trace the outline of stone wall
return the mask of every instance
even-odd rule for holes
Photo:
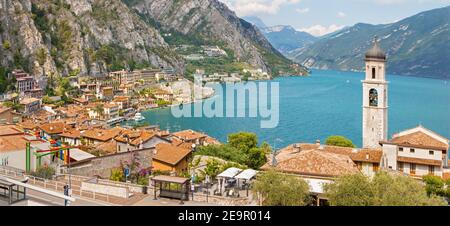
[[[109,185],[100,184],[87,181],[83,181],[81,184],[81,190],[86,191],[90,191],[92,192],[106,194],[118,197],[125,198],[129,198],[130,196],[129,189],[125,187],[120,187]]]
[[[154,149],[152,147],[151,149],[137,150],[138,151],[120,153],[99,157],[89,159],[85,160],[75,163],[71,164],[70,173],[72,174],[89,177],[93,177],[97,176],[101,178],[110,178],[111,174],[111,170],[115,168],[120,167],[121,162],[125,162],[131,163],[135,153],[140,160],[141,168],[147,168],[151,166],[152,162],[152,158]],[[68,173],[67,165],[61,167],[61,173]]]

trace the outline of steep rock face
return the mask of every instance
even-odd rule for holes
[[[181,74],[184,70],[184,62],[179,56],[171,51],[157,30],[144,22],[138,16],[119,0],[62,0],[58,1],[48,0],[24,0],[18,1],[0,0],[0,18],[1,22],[0,39],[1,43],[10,42],[9,46],[4,44],[0,49],[1,64],[10,67],[22,67],[35,74],[40,74],[43,66],[46,74],[51,73],[66,75],[71,74],[96,74],[122,67],[131,67],[137,64],[143,64],[155,67],[174,67]],[[45,57],[45,63],[41,66],[38,59],[38,52],[43,52],[39,58]]]
[[[43,39],[41,34],[34,25],[34,22],[31,16],[31,2],[24,0],[18,1],[4,0],[0,0],[0,42],[2,45],[0,48],[0,65],[12,65],[15,60],[18,67],[21,64],[26,65],[31,72],[37,74],[41,72],[43,68],[47,71],[55,71],[56,69],[55,65],[50,56],[49,51],[43,43]],[[37,50],[41,48],[44,49],[47,54],[46,55],[44,64],[40,65],[36,57]]]
[[[249,23],[239,18],[222,3],[216,0],[186,0],[182,1],[176,0],[146,0],[140,1],[124,0],[128,5],[136,10],[141,14],[151,18],[162,25],[163,28],[167,30],[173,29],[184,34],[199,33],[206,37],[224,42],[228,48],[232,49],[237,59],[248,63],[269,72],[271,66],[264,55],[264,51],[284,60],[286,59],[276,50],[271,45],[261,33],[259,30]]]

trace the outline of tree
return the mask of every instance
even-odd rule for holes
[[[353,175],[349,175],[343,176],[337,179],[334,183],[324,185],[324,189],[331,205],[342,206],[368,206],[373,205],[372,199],[373,191],[370,185],[368,178],[362,174],[357,174]]]
[[[104,112],[104,108],[103,104],[97,104],[94,109],[94,112],[96,112],[98,117],[101,118],[103,116]]]
[[[256,135],[252,133],[241,132],[228,135],[228,143],[220,145],[209,145],[205,147],[201,146],[195,153],[197,155],[201,155],[214,156],[228,161],[232,161],[249,167],[255,169],[257,169],[263,165],[266,161],[266,155],[270,153],[271,149],[267,143],[263,143],[260,148],[257,146],[258,142]]]
[[[250,149],[248,153],[248,156],[246,165],[251,168],[256,169],[257,169],[266,163],[266,154],[264,149],[255,147],[255,148]]]
[[[445,186],[446,182],[441,178],[437,176],[432,175],[428,175],[422,178],[426,185],[426,190],[428,195],[434,195],[445,196],[450,197],[449,194],[446,194]]]
[[[204,174],[210,176],[212,180],[214,180],[216,176],[220,173],[221,167],[219,161],[218,161],[215,159],[210,159],[212,160],[208,160],[208,161],[204,170],[203,169]]]
[[[258,196],[259,201],[262,205],[267,206],[303,206],[307,205],[310,201],[309,189],[309,185],[302,179],[298,177],[281,173],[272,170],[266,172],[260,173],[255,180],[252,185],[252,189]]]
[[[257,135],[253,133],[243,132],[238,133],[229,134],[228,137],[228,144],[233,147],[243,151],[247,152],[251,149],[257,147],[258,141]]]
[[[380,206],[433,206],[446,205],[443,199],[434,195],[428,196],[425,188],[422,183],[416,180],[406,176],[392,176],[385,172],[379,172],[373,179],[371,184],[375,189],[375,205]]]
[[[45,76],[45,68],[43,66],[45,63],[47,59],[47,53],[44,48],[41,48],[37,51],[36,56],[38,63],[42,68],[42,76]]]
[[[334,135],[336,136],[331,136],[327,138],[326,143],[328,145],[334,146],[347,147],[352,147],[352,148],[356,147],[351,140],[343,136],[338,136]]]
[[[343,176],[339,178],[333,183],[324,186],[325,192],[331,205],[342,206],[425,206],[446,205],[443,199],[434,195],[428,196],[425,187],[418,181],[409,177],[403,176],[391,175],[385,172],[379,172],[371,179],[362,174],[358,174]]]
[[[0,67],[0,93],[2,93],[6,92],[6,91],[11,89],[11,81],[7,78],[8,71],[7,69],[1,66]]]

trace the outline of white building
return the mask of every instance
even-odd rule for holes
[[[387,141],[381,141],[383,152],[383,167],[399,171],[412,176],[423,176],[431,174],[442,177],[443,175],[444,167],[448,167],[448,158],[449,140],[442,136],[421,126],[419,126],[393,135],[392,139]]]

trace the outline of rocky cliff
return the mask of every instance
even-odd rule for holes
[[[200,37],[210,43],[221,44],[233,51],[232,56],[237,63],[241,62],[271,72],[287,71],[292,62],[279,53],[254,26],[239,18],[223,4],[215,0],[57,0],[0,0],[0,65],[9,68],[22,68],[34,74],[78,75],[83,74],[93,75],[123,68],[131,69],[146,67],[174,67],[180,74],[185,72],[186,66],[184,59],[168,44],[167,37],[162,37],[167,31],[178,32],[182,35]]]
[[[125,67],[149,66],[160,67],[173,67],[183,72],[184,63],[182,59],[170,50],[167,44],[156,29],[143,22],[138,16],[119,0],[0,0],[0,41],[2,45],[0,49],[1,65],[12,68],[21,67],[35,74],[44,73],[51,73],[67,75],[88,74],[94,74]]]
[[[216,0],[144,0],[140,1],[134,0],[123,0],[129,7],[134,9],[143,17],[151,20],[161,25],[161,28],[167,31],[173,30],[188,36],[194,34],[199,34],[204,39],[215,40],[224,43],[225,46],[233,51],[236,58],[240,61],[244,61],[255,67],[277,74],[276,65],[283,64],[285,66],[291,63],[275,49],[272,46],[258,29],[251,24],[236,16],[234,12],[228,9],[226,5]]]

